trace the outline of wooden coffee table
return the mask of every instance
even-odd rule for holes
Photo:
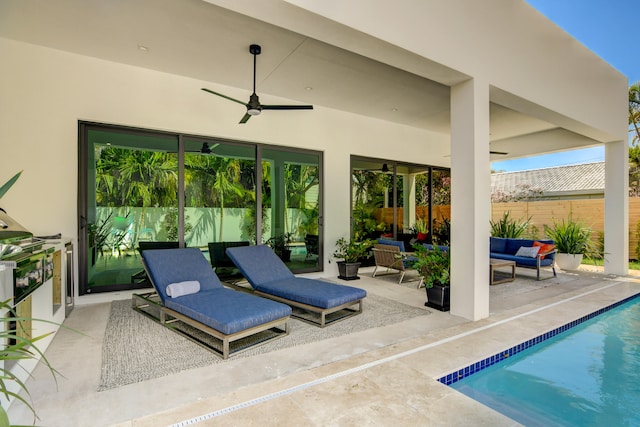
[[[505,260],[490,258],[490,285],[493,285],[508,282],[514,281],[515,277],[515,273],[516,263],[513,261]],[[504,268],[506,267],[511,267],[511,276],[499,280],[495,280],[494,274],[496,268]]]

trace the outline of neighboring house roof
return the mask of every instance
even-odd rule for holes
[[[589,163],[514,172],[492,173],[491,178],[492,193],[500,190],[505,193],[517,192],[518,186],[528,185],[532,188],[541,188],[544,198],[590,197],[595,196],[600,197],[604,194],[605,176],[605,162]]]

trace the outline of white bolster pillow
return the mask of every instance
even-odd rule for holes
[[[167,295],[173,298],[191,294],[198,293],[200,289],[200,285],[199,281],[182,281],[184,282],[173,283],[167,286],[166,291]]]

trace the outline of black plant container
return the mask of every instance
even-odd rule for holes
[[[426,306],[436,309],[440,311],[449,311],[450,307],[450,286],[443,286],[435,285],[430,288],[426,288],[427,299]]]
[[[338,278],[345,280],[355,280],[359,279],[358,272],[360,266],[360,262],[354,263],[348,263],[343,261],[337,262],[339,274]]]

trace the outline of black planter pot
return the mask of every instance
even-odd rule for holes
[[[342,261],[337,262],[339,273],[338,279],[347,280],[355,280],[359,279],[358,270],[360,266],[360,262],[353,263],[349,263]]]
[[[450,307],[450,286],[443,286],[435,285],[430,288],[426,288],[427,299],[426,306],[436,309],[440,311],[449,311]]]

